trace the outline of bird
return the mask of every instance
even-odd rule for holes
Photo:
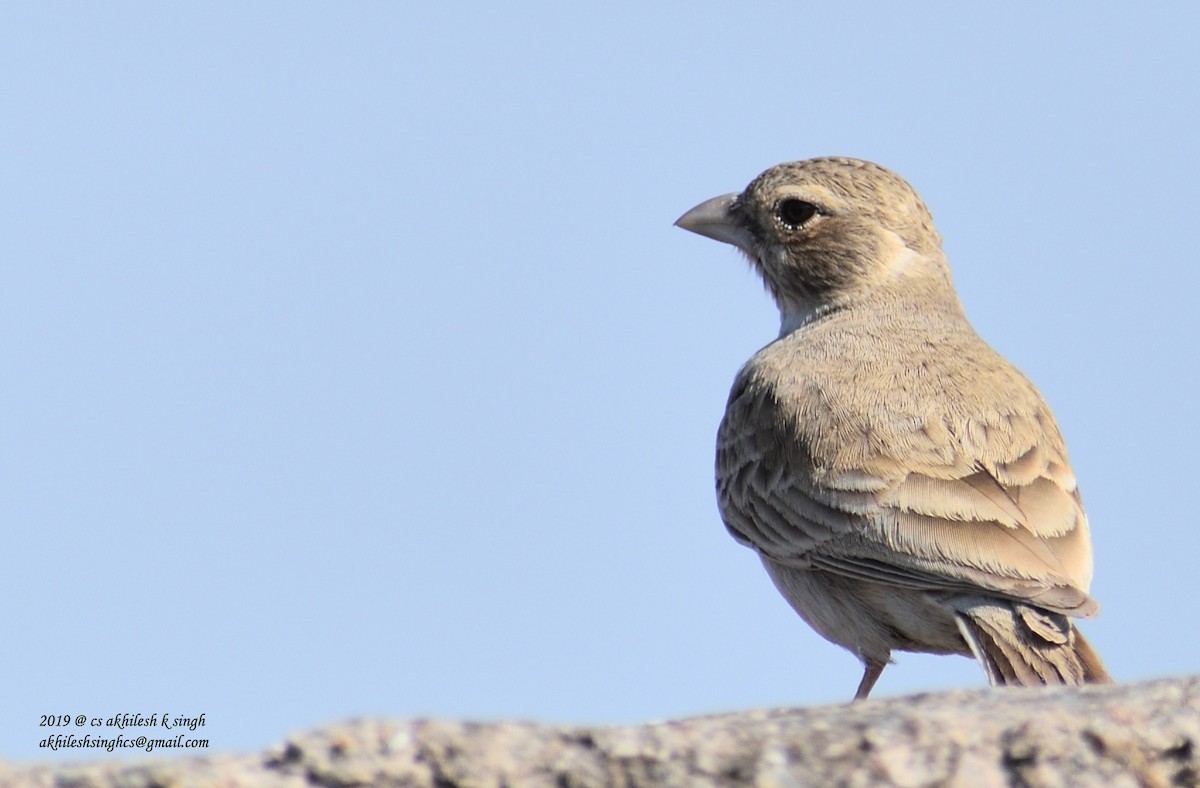
[[[677,227],[736,247],[748,258],[780,311],[780,334],[750,358],[736,375],[716,439],[716,491],[721,518],[732,537],[757,553],[773,583],[797,614],[825,639],[854,653],[864,666],[854,700],[866,700],[895,651],[974,656],[992,686],[1074,685],[1112,682],[1100,658],[1073,622],[1099,612],[1089,590],[1094,567],[1088,521],[1060,431],[1050,409],[1033,383],[980,338],[964,314],[932,215],[910,183],[883,166],[851,157],[824,157],[773,165],[740,192],[709,199],[680,216]]]

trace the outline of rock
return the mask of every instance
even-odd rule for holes
[[[820,708],[764,710],[622,727],[560,727],[518,722],[478,723],[432,720],[386,721],[359,720],[293,736],[264,754],[124,764],[56,765],[0,765],[0,786],[162,788],[166,786],[426,786],[432,787],[550,786],[570,788],[597,786],[1063,786],[1200,786],[1200,676],[1123,686],[1031,689],[1013,688],[923,695]]]

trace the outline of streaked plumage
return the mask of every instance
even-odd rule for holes
[[[978,337],[963,315],[930,213],[908,183],[882,167],[854,159],[826,158],[780,165],[763,173],[740,194],[712,199],[680,217],[679,226],[740,247],[754,264],[781,311],[781,336],[752,357],[737,375],[717,439],[717,490],[721,515],[734,538],[757,551],[776,585],[798,613],[825,638],[858,654],[866,669],[856,697],[866,697],[894,650],[975,655],[993,684],[1071,684],[1109,680],[1100,662],[1069,619],[1094,615],[1098,606],[1087,594],[1093,566],[1087,519],[1054,417],[1034,386]]]

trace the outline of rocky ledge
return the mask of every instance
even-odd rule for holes
[[[1200,786],[1200,676],[1121,686],[988,690],[922,695],[821,708],[764,710],[621,727],[565,727],[516,722],[480,723],[437,720],[361,720],[295,735],[263,754],[217,755],[197,759],[78,765],[0,764],[0,786],[163,788],[170,786],[556,786],[879,786]]]

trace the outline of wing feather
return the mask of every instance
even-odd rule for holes
[[[895,417],[865,424],[838,399],[799,378],[789,379],[786,399],[748,365],[735,385],[718,437],[717,486],[722,517],[735,536],[774,561],[801,568],[818,568],[874,582],[927,590],[987,591],[1074,615],[1092,615],[1098,607],[1086,592],[1092,572],[1087,520],[1057,431],[1046,434],[1047,417],[1036,393],[1026,411],[994,412],[985,419],[946,411],[933,417]]]

